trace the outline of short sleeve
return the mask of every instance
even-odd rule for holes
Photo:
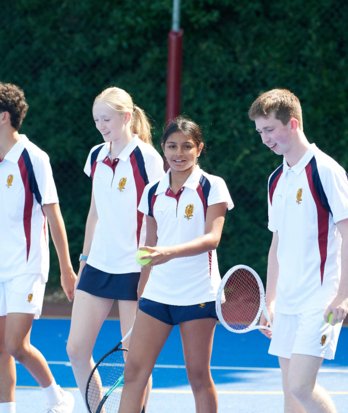
[[[148,184],[144,189],[140,202],[138,206],[138,210],[145,215],[148,215],[149,213],[149,198],[148,200],[149,194],[149,189],[151,188],[152,184]]]
[[[335,168],[326,168],[324,171],[320,171],[320,174],[324,173],[322,180],[324,188],[324,191],[327,197],[328,203],[332,212],[333,220],[336,223],[340,221],[348,218],[348,180],[347,175],[344,169],[340,166],[337,163]]]
[[[227,209],[230,210],[234,207],[234,204],[225,181],[220,177],[215,177],[214,182],[211,188],[208,199],[208,206],[220,203],[226,203],[227,205]]]
[[[161,179],[165,173],[164,168],[164,164],[163,159],[157,151],[153,148],[151,149],[153,149],[150,154],[148,154],[146,161],[146,170],[149,181],[149,182]]]
[[[91,155],[92,151],[90,151],[83,169],[85,174],[89,177],[91,176]]]
[[[59,202],[58,197],[56,186],[54,181],[53,174],[49,158],[45,152],[41,151],[38,155],[34,156],[32,161],[33,163],[33,169],[39,192],[41,196],[41,205],[53,204]]]

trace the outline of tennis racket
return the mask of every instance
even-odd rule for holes
[[[123,374],[124,370],[124,354],[128,351],[124,344],[130,335],[132,330],[132,327],[118,344],[104,355],[101,358],[96,364],[90,374],[87,383],[85,395],[85,399],[88,410],[89,413],[114,413],[118,411],[124,382],[124,378]]]
[[[216,310],[218,318],[222,325],[228,330],[235,333],[245,333],[257,329],[271,330],[271,327],[265,326],[259,324],[262,313],[271,326],[271,321],[265,303],[265,293],[261,278],[253,269],[245,265],[238,265],[233,267],[224,275],[219,286],[216,302]]]

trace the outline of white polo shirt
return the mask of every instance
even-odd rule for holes
[[[233,209],[233,203],[226,185],[223,179],[206,173],[197,166],[185,183],[180,193],[176,196],[170,191],[169,176],[169,170],[158,184],[151,184],[146,187],[139,207],[140,211],[155,218],[157,224],[158,246],[164,246],[175,245],[187,242],[205,234],[205,217],[208,206],[220,203],[226,203],[228,209]],[[192,305],[215,300],[218,287],[221,279],[219,271],[216,250],[193,256],[173,259],[163,264],[154,266],[142,296],[148,299],[167,304],[176,305]]]
[[[17,276],[31,273],[42,275],[43,279],[47,282],[49,266],[49,245],[47,221],[41,207],[46,204],[59,203],[48,155],[34,144],[28,140],[25,135],[20,135],[20,139],[11,149],[0,163],[0,225],[1,229],[0,248],[0,281],[4,281]]]
[[[340,266],[341,237],[336,227],[335,223],[348,218],[348,181],[346,173],[339,164],[312,144],[301,160],[290,169],[285,160],[281,166],[277,168],[270,177],[268,185],[269,220],[269,229],[274,232],[278,231],[279,241],[277,254],[279,265],[279,275],[276,298],[276,311],[288,314],[294,314],[306,310],[319,309],[324,308],[336,295],[341,273]]]
[[[102,271],[115,274],[119,274],[140,271],[140,267],[135,260],[135,256],[138,246],[144,243],[144,234],[143,216],[137,208],[146,184],[153,180],[159,179],[164,174],[162,158],[152,145],[144,143],[135,135],[133,140],[123,149],[119,156],[117,164],[114,171],[109,158],[110,143],[105,143],[93,147],[89,154],[84,170],[86,174],[93,179],[93,192],[97,210],[98,218],[87,263],[92,266]]]

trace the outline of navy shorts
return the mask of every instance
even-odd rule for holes
[[[86,264],[82,272],[77,288],[93,295],[100,297],[118,300],[126,300],[137,301],[137,289],[140,276],[140,273],[113,274],[104,272]]]
[[[210,318],[218,319],[217,318],[215,307],[215,301],[192,305],[183,306],[164,304],[144,298],[140,298],[139,303],[139,309],[145,313],[169,325],[176,325],[185,322],[199,319]]]

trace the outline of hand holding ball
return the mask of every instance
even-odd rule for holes
[[[136,254],[136,261],[139,265],[143,266],[147,265],[151,262],[151,258],[148,258],[144,259],[143,256],[148,255],[149,255],[149,252],[144,250],[138,250]]]

